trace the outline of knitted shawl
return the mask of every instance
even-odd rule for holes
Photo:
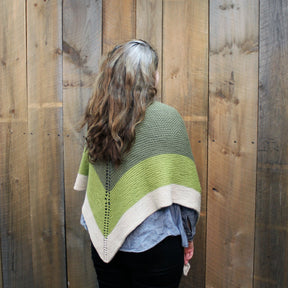
[[[112,259],[130,233],[150,215],[159,209],[169,206],[175,203],[195,210],[200,213],[200,184],[184,122],[178,112],[173,108],[159,102],[155,102],[147,108],[144,120],[137,125],[135,141],[131,149],[125,156],[122,163],[116,168],[112,164],[101,161],[91,164],[88,160],[88,153],[84,150],[74,189],[80,191],[86,191],[82,212],[88,229],[91,240],[102,260],[107,263]]]

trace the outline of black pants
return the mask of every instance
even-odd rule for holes
[[[183,270],[184,254],[184,250],[181,244],[181,239],[180,235],[175,237],[168,237],[151,249],[145,252],[137,253],[123,252],[119,251],[112,260],[108,263],[103,262],[92,244],[92,257],[98,280],[99,288],[149,288],[155,288],[159,287],[172,288],[178,288]]]

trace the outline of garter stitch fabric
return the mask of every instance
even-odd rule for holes
[[[84,150],[74,189],[80,191],[86,191],[82,212],[93,244],[102,260],[107,263],[113,258],[129,234],[150,215],[159,209],[169,206],[175,203],[195,210],[200,214],[201,188],[185,125],[180,115],[174,108],[159,102],[155,102],[147,108],[144,120],[136,128],[136,138],[131,150],[125,156],[121,165],[116,169],[112,164],[100,161],[93,164],[89,163],[87,154]]]

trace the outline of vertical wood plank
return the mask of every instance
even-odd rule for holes
[[[216,0],[210,2],[210,24],[209,121],[208,186],[207,223],[207,260],[206,287],[253,287],[253,278],[254,228],[255,214],[257,125],[258,81],[258,0],[232,1]]]
[[[288,71],[288,5],[287,1],[271,1],[265,0],[260,2],[260,19],[259,96],[259,116],[257,186],[255,253],[254,288],[275,288],[288,287],[288,205],[288,124]]]
[[[0,248],[0,288],[3,288],[3,275],[2,272],[3,274],[2,269],[2,253]],[[0,244],[1,246],[0,247],[2,247],[1,242],[1,238],[0,240]]]
[[[62,119],[62,0],[45,1],[27,1],[27,36],[28,110],[29,146],[29,174],[32,228],[32,241],[34,286],[43,288],[47,287],[66,287],[65,249],[64,218],[63,151]]]
[[[28,174],[28,161],[27,152],[28,148],[27,139],[27,105],[26,82],[26,46],[25,1],[14,1],[4,0],[0,2],[0,21],[1,25],[0,34],[0,53],[1,57],[0,70],[1,80],[0,89],[0,213],[1,245],[2,255],[0,287],[33,287],[32,258],[30,215],[30,204]]]
[[[157,89],[157,99],[160,101],[162,98],[161,86],[162,84],[161,78],[162,80],[162,4],[162,0],[157,1],[151,0],[137,0],[136,5],[136,38],[144,40],[149,42],[153,47],[157,51],[159,59],[158,69],[160,77]]]
[[[76,129],[83,114],[88,100],[91,97],[92,87],[97,72],[101,54],[102,40],[102,1],[88,0],[82,1],[75,0],[71,1],[64,1],[63,12],[63,75],[64,141],[65,200],[66,210],[66,232],[67,254],[67,271],[69,287],[73,288],[82,287],[96,287],[96,275],[91,258],[91,253],[89,235],[80,224],[81,207],[84,199],[84,194],[77,191],[73,191],[73,187],[78,170],[83,149],[83,134],[79,134]]]
[[[0,288],[3,288],[3,278],[2,275],[3,277],[2,272],[2,253],[0,248]],[[1,244],[1,238],[0,240],[0,246]]]
[[[206,229],[206,197],[207,165],[207,129],[208,99],[208,1],[198,0],[193,1],[185,0],[178,1],[164,0],[163,6],[163,102],[173,106],[180,112],[184,119],[189,134],[193,152],[198,170],[202,188],[202,202],[200,223],[197,226],[197,231],[195,239],[195,254],[191,262],[191,271],[188,277],[184,277],[180,287],[205,287],[205,263]]]
[[[136,31],[135,22],[136,5],[135,2],[137,0],[103,0],[103,45],[102,49],[104,54],[110,51],[115,45],[128,40],[135,38],[135,29]]]

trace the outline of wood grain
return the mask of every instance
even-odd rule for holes
[[[91,258],[89,235],[80,224],[81,207],[84,199],[84,192],[73,191],[73,187],[79,167],[84,144],[83,133],[79,133],[76,128],[84,112],[85,107],[92,91],[92,86],[98,70],[99,61],[101,56],[102,38],[102,1],[96,1],[88,0],[82,1],[74,0],[64,2],[63,11],[63,99],[64,116],[63,118],[64,130],[64,160],[65,182],[65,194],[67,261],[67,271],[69,287],[96,287],[96,275]]]
[[[136,39],[142,39],[150,43],[157,52],[159,59],[158,69],[160,77],[159,82],[157,88],[157,98],[160,102],[162,99],[162,88],[161,90],[162,82],[162,4],[162,0],[157,1],[151,0],[137,0],[136,5]]]
[[[1,248],[0,287],[22,287],[24,288],[33,287],[31,234],[30,213],[30,204],[28,174],[28,160],[27,153],[28,149],[27,134],[27,104],[26,81],[26,42],[25,11],[25,2],[4,0],[0,2],[0,21],[1,25],[0,34],[0,53],[1,57],[0,70],[1,79],[0,92],[0,210]]]
[[[66,287],[65,247],[64,220],[63,147],[62,114],[62,1],[54,0],[52,1],[27,1],[27,63],[28,103],[29,154],[29,175],[32,228],[32,240],[34,287]]]
[[[256,181],[257,141],[258,67],[258,1],[228,1],[216,0],[210,2],[210,37],[209,82],[209,131],[208,176],[207,236],[207,256],[206,287],[253,287],[254,228]]]
[[[202,187],[202,197],[201,218],[197,228],[197,232],[195,240],[195,254],[191,262],[192,266],[191,271],[188,278],[183,278],[182,287],[205,287],[205,263],[206,229],[206,190],[207,168],[207,130],[208,98],[208,1],[185,1],[163,1],[163,82],[162,86],[163,92],[163,102],[175,107],[183,117],[189,134],[193,152],[198,170]]]
[[[260,35],[259,80],[259,117],[257,182],[255,248],[254,288],[269,287],[273,288],[288,287],[288,215],[288,140],[288,81],[288,33],[288,1],[260,1]]]
[[[115,45],[135,38],[135,33],[136,29],[135,25],[136,7],[135,0],[103,0],[103,43],[102,50],[104,54],[108,53]]]
[[[83,194],[72,190],[83,146],[83,134],[76,132],[75,128],[91,93],[101,53],[106,53],[117,43],[137,37],[150,41],[159,53],[161,80],[158,99],[177,108],[183,117],[189,134],[203,189],[201,219],[197,227],[195,255],[191,261],[192,267],[188,277],[183,278],[180,287],[205,287],[209,288],[228,287],[282,288],[288,286],[288,209],[288,166],[287,127],[288,7],[286,1],[230,0],[64,0],[20,1],[1,0],[0,5],[0,236],[0,287],[42,287],[95,287],[96,278],[90,258],[89,236],[79,224]],[[208,39],[210,43],[210,53],[208,56]]]

